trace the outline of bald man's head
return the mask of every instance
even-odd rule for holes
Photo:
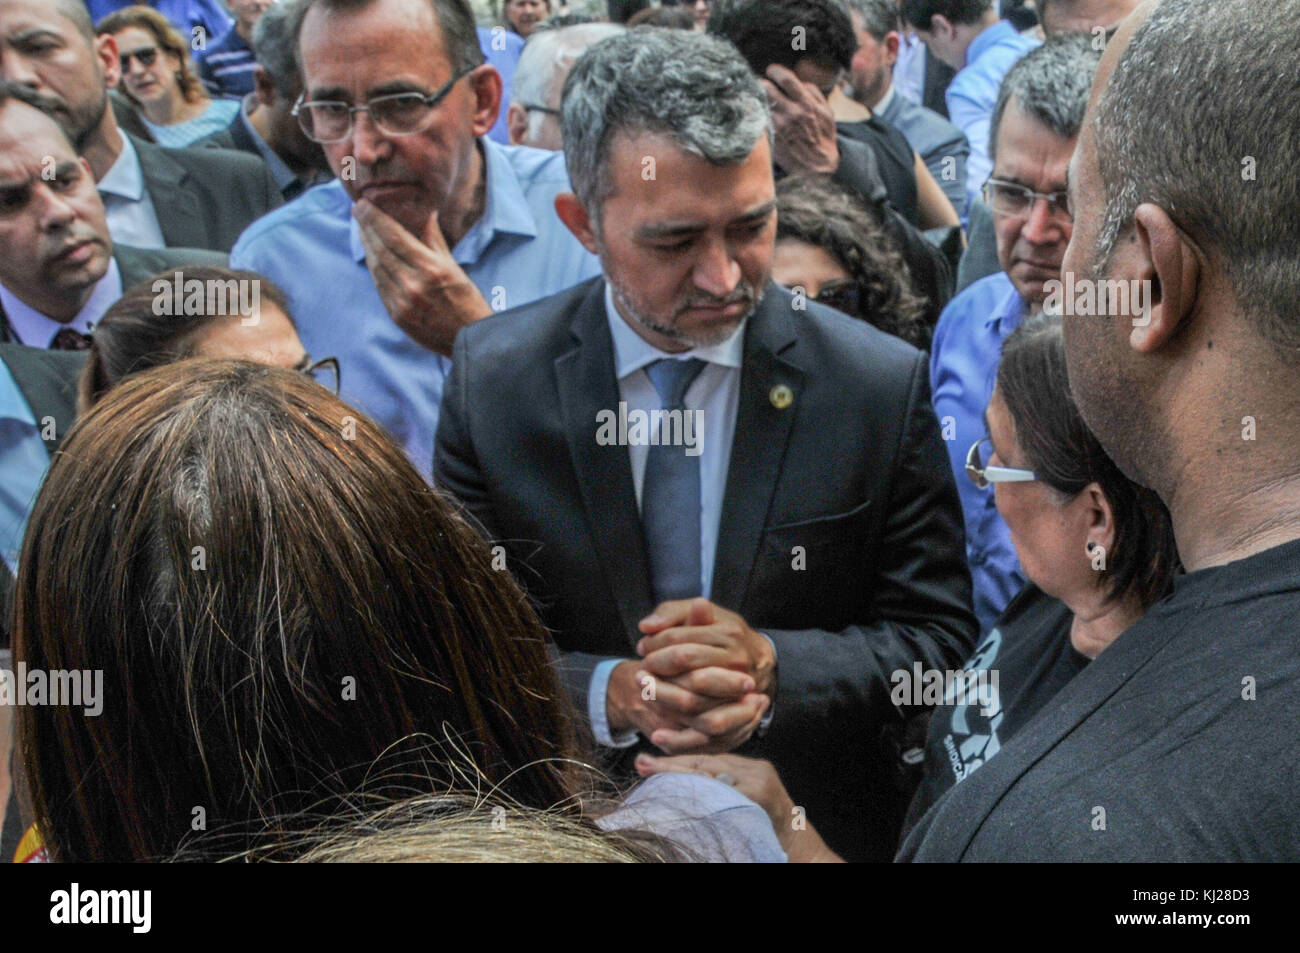
[[[1080,32],[1093,33],[1099,28],[1103,31],[1108,31],[1116,26],[1137,7],[1139,0],[1039,0],[1040,18],[1044,32],[1049,36],[1069,32]]]
[[[1300,151],[1300,85],[1278,79],[1300,77],[1300,0],[1167,0],[1145,4],[1126,22],[1103,58],[1094,93],[1095,154],[1106,207],[1095,258],[1104,261],[1133,226],[1134,211],[1143,202],[1158,204],[1195,243],[1219,260],[1243,310],[1273,345],[1300,353],[1300,323],[1295,316],[1300,294]]]

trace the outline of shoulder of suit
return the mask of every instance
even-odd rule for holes
[[[845,361],[869,365],[910,366],[920,353],[914,346],[878,328],[866,321],[851,317],[814,301],[804,301],[806,310],[794,310],[792,301],[790,307],[795,320],[800,343],[809,342],[815,337],[820,338],[830,345],[829,350],[842,356]]]
[[[488,316],[461,331],[459,335],[465,339],[465,347],[472,347],[478,356],[485,354],[513,354],[537,356],[564,345],[550,342],[567,342],[571,340],[570,331],[576,321],[587,308],[596,307],[604,314],[603,278],[596,277],[536,301]],[[512,373],[517,373],[519,365],[514,362]]]
[[[268,174],[264,162],[261,158],[237,149],[223,147],[199,146],[184,148],[168,148],[151,144],[153,148],[209,186],[221,190],[239,186],[232,183],[215,183],[213,177],[245,178],[259,182]],[[142,163],[145,153],[142,149]]]
[[[167,248],[145,249],[119,244],[114,245],[114,256],[117,260],[122,277],[123,289],[128,288],[160,272],[175,268],[209,266],[216,267],[229,267],[229,257],[222,252],[193,248]]]

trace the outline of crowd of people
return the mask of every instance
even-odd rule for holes
[[[551,0],[503,0],[489,24],[464,0],[0,0],[0,846],[4,860],[490,860],[652,862],[1297,860],[1300,660],[1294,649],[1300,580],[1300,182],[1300,88],[1279,78],[1300,75],[1300,0],[730,0],[609,2],[601,19]]]

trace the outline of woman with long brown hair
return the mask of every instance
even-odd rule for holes
[[[594,831],[602,810],[536,615],[507,572],[494,570],[488,547],[424,480],[377,425],[301,374],[264,365],[196,360],[160,367],[125,379],[95,404],[70,432],[38,498],[24,542],[15,602],[15,659],[32,670],[103,672],[102,715],[51,705],[19,708],[18,733],[41,834],[53,860],[77,861],[283,855],[297,835],[340,817],[352,820],[412,795],[469,794],[571,816]],[[730,788],[712,781],[714,788],[660,789],[658,809],[646,809],[652,790],[599,820],[611,838],[636,841],[612,829],[651,826],[715,857],[782,857],[770,826],[739,831],[731,819],[712,825],[710,814],[763,813]]]

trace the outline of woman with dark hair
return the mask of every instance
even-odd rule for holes
[[[105,861],[290,855],[295,838],[330,819],[352,820],[416,794],[483,795],[495,803],[566,812],[593,831],[651,827],[714,859],[784,859],[764,812],[724,784],[639,788],[616,811],[602,817],[540,622],[508,572],[495,571],[487,545],[422,478],[380,427],[301,375],[264,365],[193,359],[132,376],[107,393],[70,431],[37,499],[23,547],[15,596],[14,658],[30,670],[103,672],[101,715],[89,718],[68,705],[24,706],[18,713],[18,737],[30,782],[37,829],[54,861]]]
[[[980,487],[994,487],[998,511],[1007,522],[1028,582],[962,668],[973,677],[945,684],[942,700],[930,717],[924,749],[924,773],[903,829],[909,830],[946,791],[982,766],[1083,668],[1170,591],[1180,568],[1168,512],[1153,492],[1127,480],[1087,428],[1069,392],[1060,317],[1038,315],[1025,319],[1004,345],[993,396],[986,414],[990,435],[972,447],[966,472]],[[644,773],[685,770],[728,773],[740,780],[739,789],[767,807],[791,861],[826,852],[810,824],[804,832],[787,830],[791,801],[766,763],[730,756],[640,757],[637,769]],[[932,703],[910,673],[895,673],[896,705],[904,709]]]
[[[211,99],[204,88],[190,59],[188,44],[165,17],[151,6],[135,5],[115,12],[102,19],[96,26],[97,35],[114,35],[119,51],[123,92],[142,114],[142,120],[157,143],[163,146],[177,148],[185,147],[227,128],[239,113],[240,101],[236,99]]]
[[[825,177],[790,176],[777,183],[778,222],[772,274],[774,281],[788,288],[801,288],[807,297],[865,321],[924,350],[929,347],[931,322],[927,322],[926,302],[914,292],[906,263],[883,228],[857,199]]]
[[[253,272],[204,266],[162,273],[131,288],[106,312],[93,330],[91,347],[78,383],[78,412],[82,414],[110,389],[129,374],[192,357],[247,360],[307,372],[336,393],[339,389],[338,363],[331,357],[313,363],[304,350],[283,291],[267,278]]]

